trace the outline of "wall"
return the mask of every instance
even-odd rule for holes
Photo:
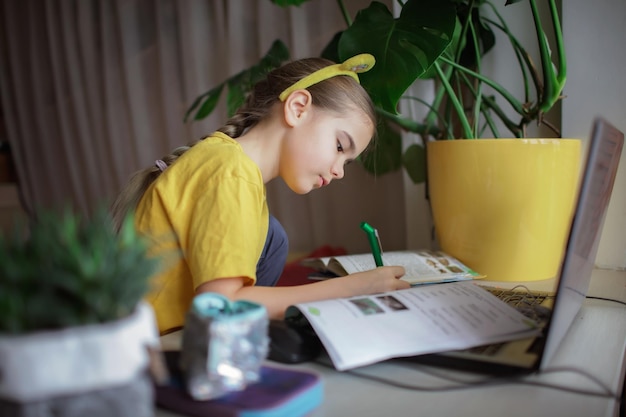
[[[626,50],[623,45],[626,35],[626,3],[622,0],[603,0],[599,2],[592,2],[584,0],[563,0],[563,21],[565,41],[568,48],[568,79],[565,92],[567,96],[562,105],[562,123],[564,135],[572,137],[588,138],[593,117],[602,115],[622,131],[626,133],[626,83],[623,70],[626,65]],[[619,169],[607,215],[596,262],[599,267],[614,269],[626,269],[626,151],[622,151]]]

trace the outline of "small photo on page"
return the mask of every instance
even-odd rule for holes
[[[365,315],[368,315],[384,313],[384,310],[372,300],[369,298],[361,298],[355,299],[348,300],[353,304]]]
[[[396,311],[405,310],[409,309],[402,302],[392,295],[383,295],[376,298],[381,302],[381,303],[390,309]]]

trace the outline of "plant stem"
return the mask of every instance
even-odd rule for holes
[[[435,108],[432,104],[421,98],[413,96],[403,96],[402,99],[411,100],[416,101],[428,108],[430,113],[428,114],[433,114],[436,118],[444,127],[445,131],[453,131],[449,126],[449,124],[441,114]],[[430,121],[420,126],[423,126],[423,130],[414,132],[422,135],[426,134],[435,137],[441,136],[441,130],[437,127],[433,125],[434,121]]]
[[[433,65],[439,77],[441,82],[445,89],[451,102],[455,109],[458,114],[459,120],[462,126],[465,138],[469,139],[473,138],[472,135],[472,129],[468,121],[463,108],[458,98],[448,80],[442,70],[439,62],[435,61]],[[442,56],[441,59],[448,63],[454,63],[447,59]],[[463,67],[457,66],[461,68]]]
[[[484,82],[495,90],[511,104],[515,111],[524,116],[525,111],[521,103],[516,99],[505,89],[501,85],[490,79],[474,71],[470,70],[443,56],[439,58],[444,62],[465,73]]]
[[[558,72],[557,79],[559,83],[559,95],[563,88],[566,81],[567,67],[567,62],[562,31],[555,0],[550,0],[549,4],[551,12],[552,22],[555,33],[555,40],[557,48],[558,58]]]
[[[494,99],[489,97],[485,97],[485,105],[495,112],[498,117],[515,137],[521,137],[525,136],[520,126],[516,124],[508,118],[504,111],[498,106]],[[501,135],[496,130],[495,136],[500,137]],[[493,132],[494,130],[495,126],[491,128]],[[524,125],[522,122],[520,125]]]
[[[432,106],[429,106],[429,112],[425,119],[425,124],[429,127],[433,125],[437,119],[444,119],[441,115],[438,109],[440,108],[446,91],[444,87],[441,84],[437,89],[434,97]],[[452,67],[447,67],[444,76],[448,79],[450,79],[452,75]],[[452,132],[451,127],[445,122],[444,126],[447,131]],[[449,137],[454,136],[450,132]]]
[[[543,94],[540,98],[541,103],[539,106],[541,110],[546,109],[552,106],[551,98],[554,94],[555,87],[554,82],[556,81],[554,71],[551,64],[552,64],[546,36],[544,30],[543,32],[541,21],[535,0],[529,0],[537,36],[540,55],[543,78],[544,83]]]
[[[561,94],[565,84],[567,76],[567,62],[562,31],[557,8],[555,0],[550,0],[549,4],[553,27],[555,34],[555,41],[557,49],[558,63],[558,73],[556,77],[556,89],[555,94],[552,98],[552,104],[561,98]]]
[[[377,107],[376,109],[377,113],[406,130],[413,133],[424,135],[431,135],[435,136],[438,135],[439,131],[437,128],[431,127],[417,122],[412,119],[409,119],[389,112],[381,108]]]
[[[352,24],[352,20],[347,10],[343,1],[344,0],[337,0],[337,3],[340,9],[345,22],[349,28]]]
[[[473,8],[474,10],[474,0],[470,0],[468,7],[468,11],[466,19],[462,24],[461,34],[460,34],[456,52],[455,55],[455,62],[459,62],[462,53],[463,47],[463,42],[460,40],[465,39],[468,30],[471,23],[472,13]]]
[[[479,129],[479,125],[482,105],[482,83],[479,79],[478,82],[477,91],[474,100],[474,113],[473,117],[474,119],[474,137],[480,137]],[[481,59],[480,48],[473,23],[470,19],[469,22],[469,28],[471,31],[474,46],[474,50],[476,63],[476,68],[477,72],[481,73]]]
[[[535,92],[538,98],[541,93],[542,83],[538,75],[535,67],[529,55],[517,39],[510,30],[505,20],[492,2],[486,2],[498,19],[499,23],[487,18],[485,20],[502,31],[509,39],[514,51],[519,64],[523,79],[524,87],[525,102],[529,102],[530,98],[528,76],[522,63],[522,59],[531,74],[535,88]]]
[[[489,110],[493,110],[499,118],[516,138],[521,136],[521,130],[519,126],[512,121],[498,105],[493,98],[484,95],[480,111],[488,122],[490,121],[491,117],[489,114]],[[472,86],[469,80],[467,79],[464,81],[471,93],[476,97],[477,93]],[[492,120],[491,121],[490,125],[495,137],[500,137],[500,135],[495,127]],[[466,78],[468,76],[464,74],[462,76]]]
[[[539,14],[535,0],[529,0],[535,24],[539,45],[540,54],[542,65],[544,84],[544,92],[539,105],[539,109],[542,113],[548,111],[561,97],[561,93],[566,77],[566,71],[565,54],[560,24],[557,10],[555,0],[550,0],[549,4],[555,36],[558,53],[558,74],[555,74],[555,69],[550,54],[550,50],[545,32],[543,31]]]

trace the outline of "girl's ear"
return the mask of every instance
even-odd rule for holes
[[[305,89],[300,89],[292,92],[287,98],[284,103],[283,108],[285,121],[288,126],[293,127],[297,125],[310,110],[312,106],[312,97],[309,91]]]

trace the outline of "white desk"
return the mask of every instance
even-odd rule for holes
[[[324,383],[324,403],[312,413],[312,417],[361,416],[411,416],[479,416],[510,417],[523,416],[610,417],[619,415],[619,404],[614,400],[566,392],[543,387],[520,384],[502,384],[490,387],[471,388],[449,391],[429,392],[404,389],[361,378],[351,373],[338,371],[318,363],[309,363],[297,365],[279,365],[270,361],[271,366],[282,366],[313,371],[321,375]],[[598,378],[614,392],[621,394],[624,380],[626,344],[626,307],[618,303],[587,299],[550,364],[550,368],[563,367],[582,369]],[[484,379],[483,375],[458,372],[393,360],[360,368],[355,371],[432,389],[436,387],[458,385],[434,375],[445,375],[468,380]],[[626,271],[594,270],[589,295],[626,301]],[[601,387],[578,373],[564,372],[525,376],[519,381],[544,383],[586,390],[600,391]],[[179,336],[175,334],[162,337],[163,348],[179,348]],[[552,281],[524,282],[527,287],[539,290],[552,290]],[[157,417],[172,417],[177,415],[158,409]],[[498,285],[509,286],[515,283],[498,283]]]

